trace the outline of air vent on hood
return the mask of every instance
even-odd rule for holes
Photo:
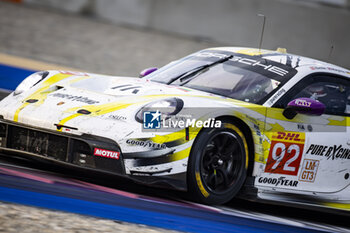
[[[78,130],[78,128],[67,126],[62,125],[58,124],[54,124],[57,128],[57,130],[61,130],[59,129],[64,128],[75,130]]]
[[[91,112],[85,109],[81,109],[77,111],[77,113],[87,115],[91,114]]]

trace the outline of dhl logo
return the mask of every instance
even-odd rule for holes
[[[282,141],[294,142],[301,143],[305,141],[305,137],[304,133],[285,132],[284,132],[278,132],[272,136],[272,139]]]

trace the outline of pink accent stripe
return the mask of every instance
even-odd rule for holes
[[[42,174],[48,178],[27,173],[25,172],[31,172],[29,171],[23,172],[15,170],[2,167],[0,167],[0,172],[5,174],[10,175],[21,177],[28,179],[34,180],[50,184],[53,184],[59,182],[66,184],[72,185],[83,188],[89,188],[95,190],[111,193],[131,198],[135,199],[140,197],[139,196],[139,195],[110,188],[78,180],[58,177],[53,176],[45,174]]]
[[[51,184],[54,183],[52,180],[43,178],[39,176],[33,175],[18,171],[10,169],[4,168],[1,167],[0,170],[4,171],[5,174],[17,176],[22,177],[24,178],[38,181]]]
[[[115,194],[127,197],[137,199],[135,198],[139,198],[139,195],[131,193],[118,190],[94,184],[78,180],[73,180],[76,182],[81,183],[87,185],[87,186],[95,189],[101,191]]]

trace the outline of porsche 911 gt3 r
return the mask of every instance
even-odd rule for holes
[[[209,204],[217,204],[227,202],[238,194],[242,197],[342,209],[350,209],[350,136],[349,132],[350,96],[350,71],[327,63],[278,51],[226,47],[202,50],[169,64],[158,70],[154,68],[143,71],[142,78],[117,77],[77,72],[57,71],[46,71],[33,74],[24,80],[13,93],[0,102],[0,146],[2,151],[20,156],[117,174],[146,184],[186,190],[198,201]]]

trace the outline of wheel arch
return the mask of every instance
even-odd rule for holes
[[[242,195],[239,193],[247,193],[243,190],[247,183],[250,184],[250,177],[252,177],[255,159],[254,158],[255,151],[252,131],[247,123],[237,117],[229,115],[221,115],[223,116],[218,116],[214,119],[224,121],[227,123],[231,123],[237,128],[241,131],[241,133],[237,132],[237,133],[242,134],[245,138],[247,144],[248,150],[248,166],[245,178],[242,183],[238,192],[230,197],[231,200],[235,195]],[[189,162],[192,161],[187,167],[187,181],[186,179],[187,190],[190,191],[190,194],[195,201],[199,201],[204,203],[208,203],[213,201],[215,199],[206,199],[209,197],[208,192],[203,186],[201,181],[198,184],[198,179],[200,180],[202,178],[197,178],[197,174],[193,173],[193,169],[188,169],[194,166],[193,159],[194,159],[193,154],[198,148],[192,146],[190,153]],[[194,140],[193,144],[195,146],[199,139],[201,134],[206,132],[203,127],[198,133]],[[215,194],[211,194],[210,198],[214,197],[212,196]],[[200,200],[195,198],[200,198]]]
[[[218,120],[227,120],[231,122],[235,125],[241,130],[245,137],[248,145],[248,160],[249,158],[248,165],[247,176],[252,176],[253,171],[254,167],[255,155],[254,141],[251,129],[250,128],[247,123],[240,119],[234,116],[224,115],[226,116],[222,116],[215,118]]]

